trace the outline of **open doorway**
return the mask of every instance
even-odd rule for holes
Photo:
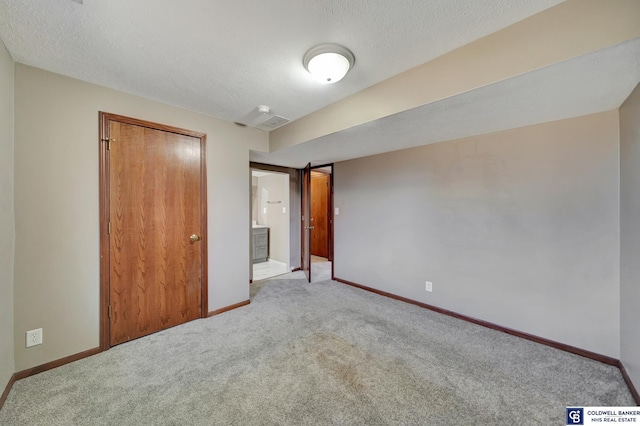
[[[333,244],[332,185],[332,165],[325,166],[311,169],[310,190],[310,225],[311,229],[310,233],[311,277],[311,282],[320,282],[332,279]]]
[[[290,197],[289,190],[290,180],[288,174],[270,171],[258,170],[251,170],[251,208],[252,224],[251,235],[252,281],[262,280],[290,272]]]

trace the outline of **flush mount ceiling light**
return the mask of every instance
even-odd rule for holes
[[[354,64],[355,58],[352,52],[343,46],[332,44],[323,44],[310,49],[304,56],[303,61],[304,66],[311,75],[320,82],[324,84],[331,84],[337,82],[343,78]]]

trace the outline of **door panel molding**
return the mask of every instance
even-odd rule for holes
[[[200,140],[200,231],[201,235],[200,290],[200,317],[205,318],[208,314],[208,262],[207,249],[208,245],[207,220],[206,155],[206,134],[180,128],[99,111],[99,188],[100,254],[100,350],[107,350],[110,346],[110,321],[109,316],[110,294],[110,238],[108,226],[110,217],[110,162],[108,149],[110,134],[110,122],[118,122],[164,132],[192,137]]]

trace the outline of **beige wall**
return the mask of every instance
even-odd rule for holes
[[[247,249],[249,214],[249,149],[265,150],[268,141],[266,133],[236,126],[232,123],[47,72],[16,63],[15,86],[15,187],[16,233],[15,268],[15,370],[21,370],[98,346],[99,259],[98,184],[98,110],[207,133],[209,271],[209,311],[249,299],[249,254]],[[24,331],[43,327],[44,344],[27,350],[24,346]]]
[[[289,260],[289,241],[290,237],[289,202],[289,174],[274,174],[265,175],[258,178],[257,190],[259,203],[258,223],[264,225],[269,226],[270,230],[269,245],[269,258],[288,264]],[[268,191],[268,199],[263,198],[264,190]],[[268,203],[266,201],[280,201],[280,204]],[[286,214],[281,210],[286,207]],[[265,208],[267,213],[263,213]]]
[[[13,334],[14,315],[13,311],[14,257],[14,179],[13,175],[14,139],[14,63],[1,40],[0,43],[0,394],[14,372],[14,349]]]
[[[335,276],[381,290],[501,325],[617,358],[620,353],[619,235],[619,158],[618,111],[603,113],[337,163],[334,169],[335,206],[341,210],[335,218]],[[433,281],[433,293],[425,292],[425,280]]]
[[[621,196],[621,301],[621,360],[637,388],[640,389],[640,265],[638,261],[640,257],[640,107],[640,85],[638,85],[620,109],[621,178],[620,182]]]

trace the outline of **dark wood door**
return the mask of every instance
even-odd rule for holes
[[[301,253],[301,262],[302,268],[307,278],[308,282],[311,282],[310,234],[311,227],[310,214],[311,168],[309,163],[303,171],[302,178],[302,192],[301,197],[302,203],[301,210],[302,230]]]
[[[111,120],[109,124],[109,287],[110,345],[115,345],[201,317],[202,307],[201,285],[203,244],[201,163],[203,154],[200,138],[119,121]]]
[[[311,231],[311,246],[310,253],[319,257],[329,258],[329,221],[330,187],[330,176],[328,173],[312,172],[311,177],[311,224],[313,228]]]

